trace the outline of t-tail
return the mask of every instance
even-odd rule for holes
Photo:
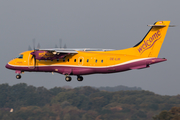
[[[158,55],[160,51],[162,45],[166,35],[166,33],[168,29],[170,22],[171,21],[159,21],[157,22],[153,25],[147,25],[152,27],[151,28],[147,34],[145,36],[142,41],[141,41],[136,45],[132,48],[136,50],[134,51],[138,51],[135,53],[139,55],[137,56],[148,57],[158,57]]]

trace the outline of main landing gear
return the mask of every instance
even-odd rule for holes
[[[65,79],[68,83],[69,82],[73,79],[68,75],[66,75]],[[83,77],[81,76],[77,76],[77,80],[79,81],[83,81]]]
[[[79,81],[83,81],[83,77],[81,76],[77,76],[77,80]]]

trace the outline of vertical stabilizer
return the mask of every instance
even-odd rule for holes
[[[134,47],[135,50],[138,51],[139,56],[146,57],[158,57],[158,55],[160,51],[161,47],[166,35],[166,33],[168,29],[170,22],[171,21],[159,21],[157,22],[153,25],[148,25],[152,27],[151,28],[144,38],[143,39],[143,40],[136,45]]]

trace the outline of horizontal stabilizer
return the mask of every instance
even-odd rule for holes
[[[167,25],[148,25],[146,26],[155,27],[165,27]]]
[[[146,26],[155,27],[165,27],[167,25],[148,25]],[[169,27],[176,27],[176,25],[169,25]]]

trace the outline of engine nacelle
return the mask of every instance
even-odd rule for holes
[[[32,51],[31,55],[35,56],[35,59],[40,60],[48,60],[61,59],[68,55],[70,53],[59,53],[53,54],[53,52],[48,51],[44,51],[38,50],[33,52]]]

